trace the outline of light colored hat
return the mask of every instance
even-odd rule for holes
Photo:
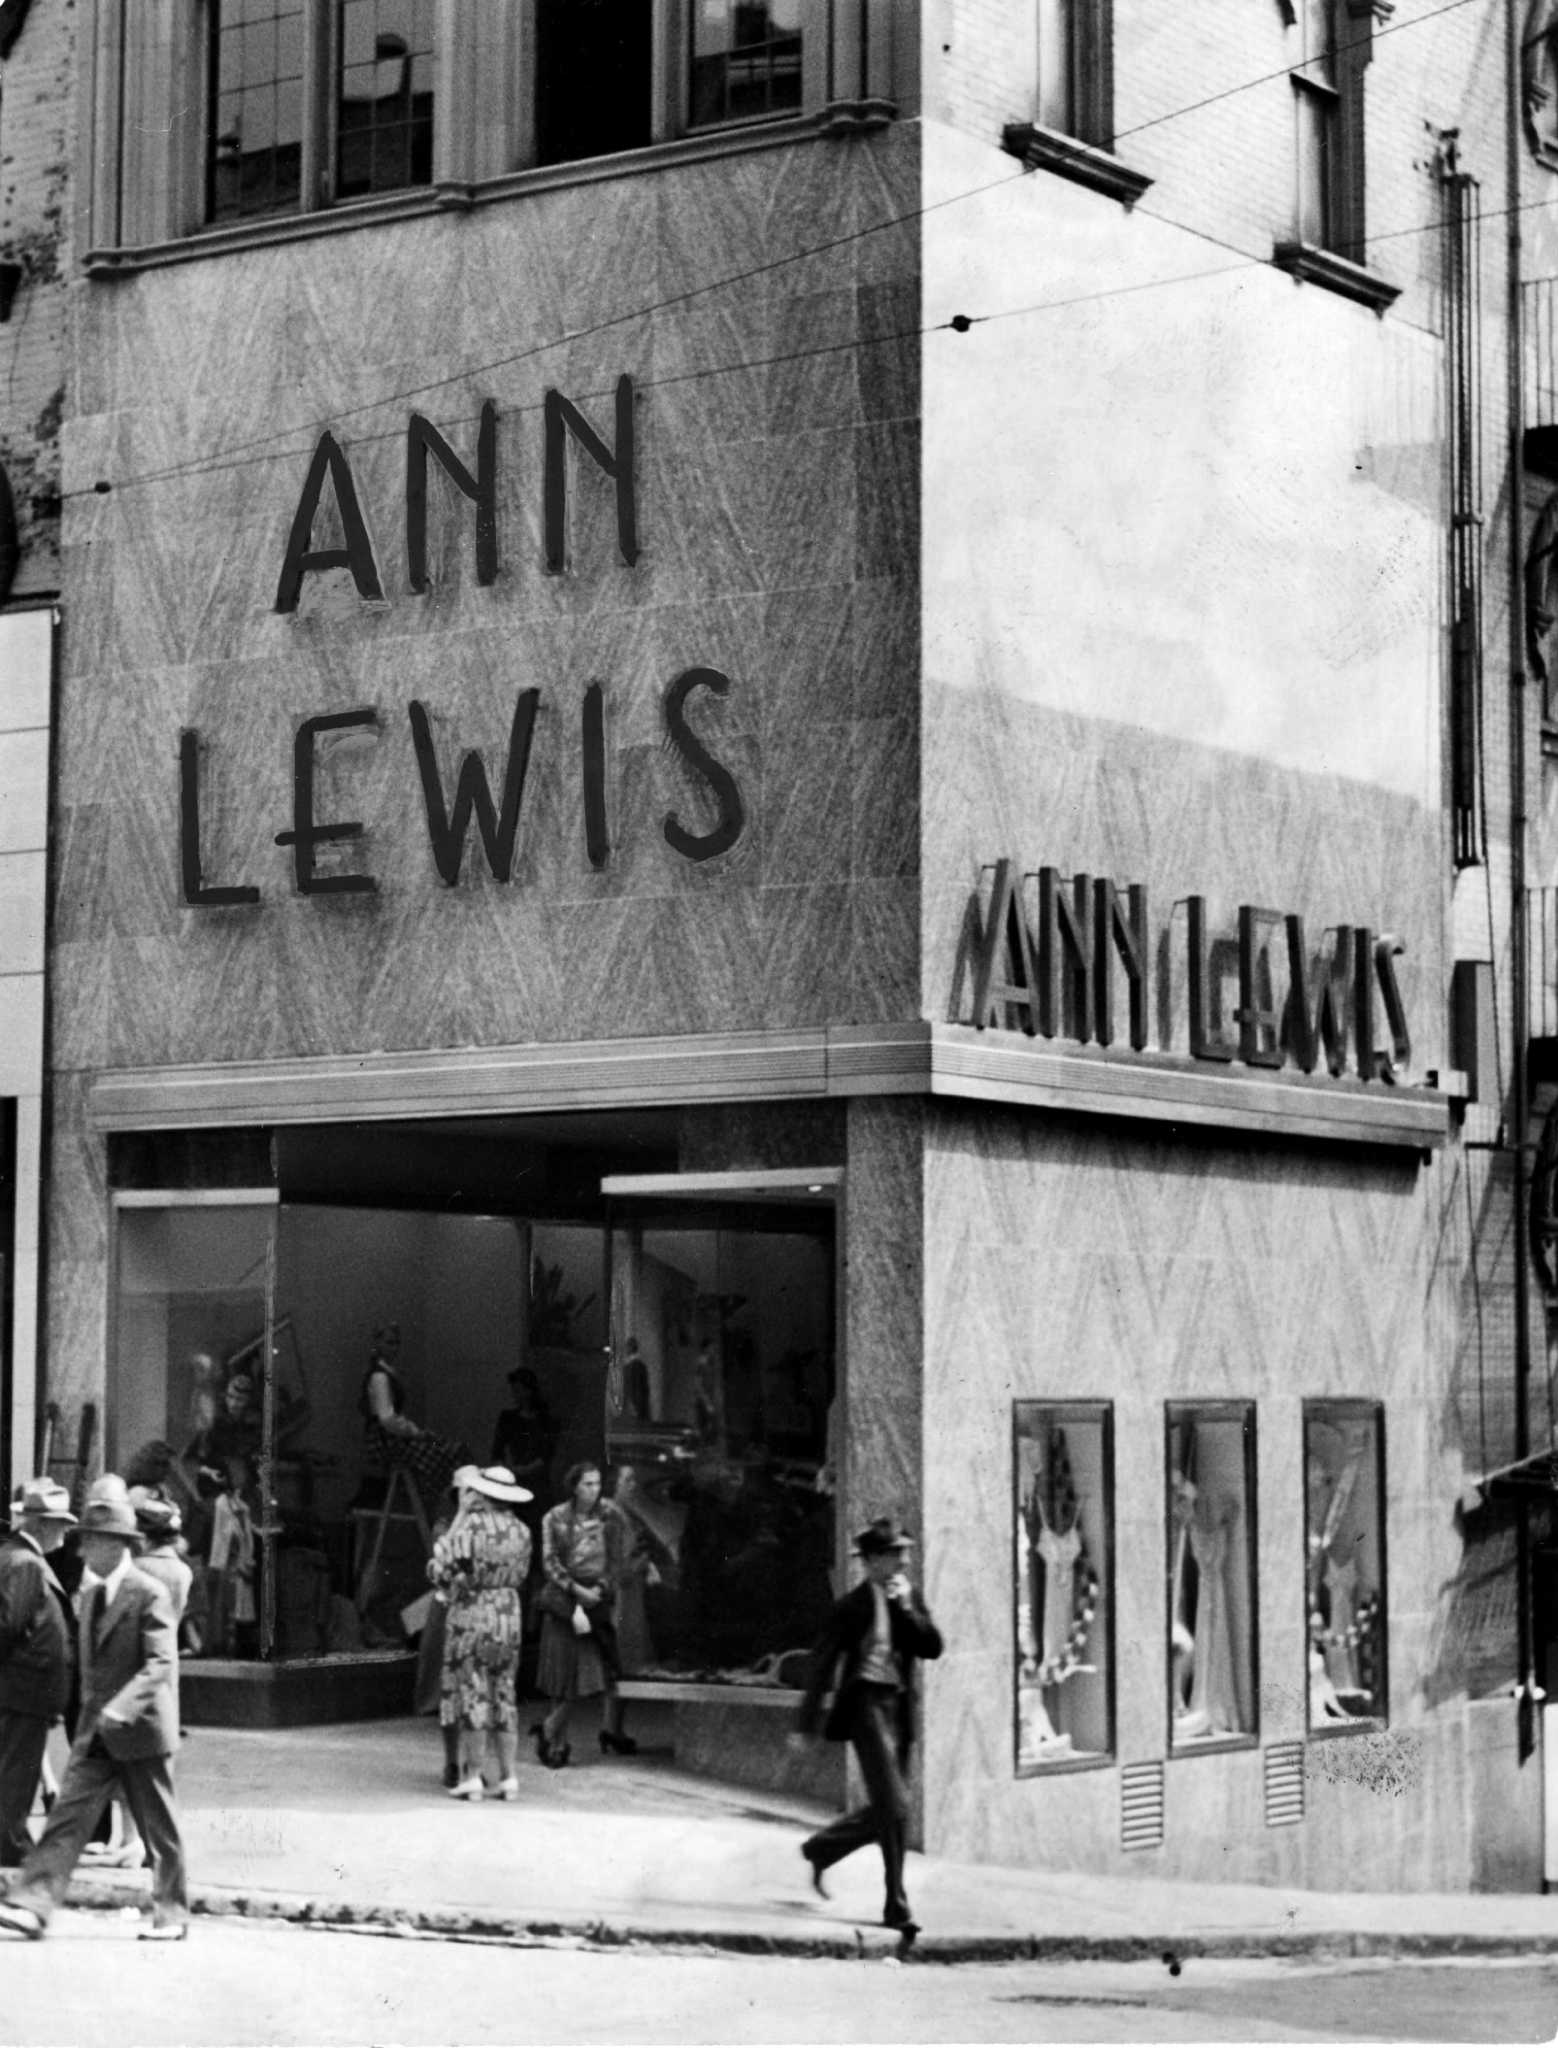
[[[495,1465],[485,1468],[465,1467],[456,1474],[459,1483],[492,1499],[515,1503],[530,1502],[534,1497],[531,1492],[518,1484],[509,1468]]]
[[[48,1477],[36,1477],[20,1483],[10,1509],[13,1520],[26,1517],[75,1525],[77,1519],[71,1510],[69,1493],[65,1487]]]
[[[82,1511],[81,1524],[83,1535],[100,1534],[120,1537],[137,1546],[143,1541],[133,1505],[123,1479],[117,1474],[105,1473],[90,1486]]]

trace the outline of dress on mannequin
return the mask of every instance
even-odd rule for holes
[[[1239,1674],[1235,1660],[1229,1596],[1229,1569],[1234,1527],[1240,1514],[1236,1502],[1209,1503],[1211,1512],[1191,1522],[1190,1541],[1200,1574],[1195,1665],[1190,1704],[1191,1716],[1204,1716],[1207,1733],[1243,1733],[1246,1725],[1240,1697]]]
[[[1329,1625],[1325,1653],[1326,1669],[1338,1692],[1351,1693],[1359,1690],[1359,1677],[1353,1637],[1358,1566],[1354,1561],[1339,1562],[1328,1556],[1325,1563],[1324,1580],[1329,1600]]]

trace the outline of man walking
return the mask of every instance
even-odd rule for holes
[[[916,1661],[939,1658],[943,1643],[920,1594],[904,1571],[912,1541],[891,1516],[874,1520],[855,1540],[867,1578],[836,1603],[815,1654],[813,1672],[800,1708],[795,1741],[804,1743],[814,1736],[824,1695],[837,1672],[835,1698],[823,1731],[827,1739],[852,1743],[867,1788],[868,1802],[812,1835],[802,1845],[816,1891],[827,1897],[823,1874],[832,1864],[874,1840],[880,1845],[885,1875],[884,1925],[898,1930],[906,1948],[920,1932],[909,1911],[903,1873],[908,1802],[906,1782],[915,1730]]]
[[[27,1824],[42,1769],[49,1726],[65,1712],[70,1698],[75,1629],[69,1598],[48,1560],[75,1522],[65,1488],[45,1477],[26,1481],[11,1505],[11,1533],[0,1545],[0,1867],[18,1867],[31,1845]]]
[[[80,1623],[81,1705],[75,1738],[58,1796],[42,1835],[23,1863],[19,1882],[0,1906],[0,1926],[34,1939],[41,1937],[112,1790],[120,1790],[152,1855],[154,1918],[141,1939],[180,1940],[187,1934],[188,1906],[183,1849],[173,1799],[172,1758],[179,1742],[176,1627],[167,1591],[130,1561],[142,1541],[123,1480],[107,1474],[91,1490],[81,1516],[83,1558],[91,1579],[84,1582]]]

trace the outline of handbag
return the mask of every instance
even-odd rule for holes
[[[574,1596],[548,1579],[543,1585],[537,1597],[537,1606],[540,1611],[564,1622],[571,1622],[575,1604]]]

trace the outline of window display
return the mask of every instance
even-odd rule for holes
[[[405,1653],[427,1592],[427,1562],[454,1468],[465,1462],[507,1464],[534,1497],[522,1510],[538,1557],[540,1523],[576,1462],[598,1463],[633,1532],[618,1622],[625,1676],[798,1684],[831,1590],[834,1542],[829,1445],[834,1426],[834,1206],[808,1187],[783,1200],[607,1211],[597,1159],[554,1166],[534,1216],[431,1209],[409,1172],[394,1205],[360,1198],[374,1160],[334,1136],[302,1161],[319,1185],[331,1172],[354,1199],[291,1199],[272,1190],[126,1190],[117,1199],[111,1454],[132,1482],[166,1485],[184,1509],[200,1653],[238,1659]]]
[[[1304,1416],[1308,1702],[1311,1731],[1326,1732],[1381,1725],[1388,1717],[1384,1530],[1383,1413],[1378,1404],[1353,1401],[1306,1402]]]
[[[1112,1477],[1111,1410],[1103,1404],[1017,1402],[1015,1406],[1016,1684],[1016,1760],[1019,1773],[1058,1765],[1105,1760],[1113,1750],[1112,1585]]]
[[[1255,1525],[1255,1411],[1250,1403],[1170,1404],[1166,1414],[1170,1745],[1175,1751],[1255,1737],[1257,1728]]]
[[[828,1450],[834,1405],[833,1218],[829,1204],[785,1214],[733,1205],[724,1213],[621,1220],[612,1233],[612,1361],[607,1392],[607,1450],[615,1472],[615,1497],[634,1531],[619,1619],[624,1675],[800,1683],[806,1655],[830,1606],[834,1535]]]

